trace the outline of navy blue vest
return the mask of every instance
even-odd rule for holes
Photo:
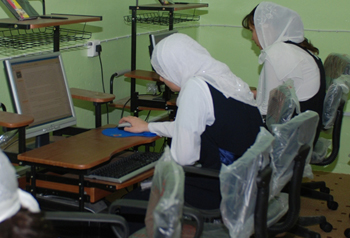
[[[251,145],[253,145],[263,123],[258,108],[250,105],[243,103],[232,98],[227,99],[223,94],[208,84],[212,96],[215,116],[215,123],[211,126],[207,126],[201,137],[201,141],[200,162],[202,167],[220,170],[222,161],[228,164],[239,158]],[[186,175],[185,192],[185,200],[187,204],[203,209],[215,209],[219,208],[221,200],[220,189],[220,184],[218,179],[211,179],[206,177]]]
[[[323,111],[324,97],[325,99],[326,89],[325,72],[323,64],[320,58],[317,58],[306,49],[298,44],[290,41],[288,41],[284,43],[286,43],[295,45],[306,51],[315,61],[319,69],[320,75],[320,87],[318,92],[313,97],[306,101],[300,102],[300,108],[301,112],[303,112],[307,110],[311,110],[316,112],[319,116],[319,121],[315,136],[314,142],[314,146],[315,145],[318,139],[320,133],[323,127],[322,123]]]
[[[201,150],[199,163],[200,162],[204,168],[220,169],[221,163],[230,164],[241,156],[255,141],[256,137],[260,130],[260,126],[264,126],[258,108],[241,102],[231,98],[227,98],[220,92],[210,85],[208,84],[212,96],[214,109],[215,121],[213,125],[207,126],[204,132],[201,136]]]

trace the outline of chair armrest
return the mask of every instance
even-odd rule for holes
[[[188,207],[185,206],[183,209],[183,215],[192,218],[196,223],[196,232],[194,236],[194,238],[200,237],[203,231],[204,227],[204,218],[200,212],[196,209]]]
[[[108,212],[111,214],[115,214],[117,209],[120,207],[130,207],[142,209],[146,210],[148,205],[148,201],[129,199],[118,199],[111,204]],[[204,220],[203,211],[190,207],[184,206],[183,211],[183,215],[191,218],[195,221],[196,225],[196,232],[194,237],[200,237],[201,234],[204,228]],[[217,209],[216,214],[220,213],[219,209]]]
[[[117,209],[120,207],[130,207],[142,209],[146,210],[148,205],[148,201],[139,200],[131,199],[117,199],[119,200],[115,200],[109,207],[109,209],[108,213],[111,214],[115,214]]]
[[[218,170],[211,169],[198,167],[194,166],[183,166],[183,169],[185,173],[189,173],[194,174],[201,175],[214,178],[219,178],[219,175],[220,171]]]
[[[123,70],[119,72],[117,72],[113,74],[112,75],[110,79],[110,94],[113,94],[113,85],[114,79],[119,77],[132,70],[128,69],[127,70]]]
[[[55,221],[73,221],[82,222],[80,221],[87,222],[106,223],[110,224],[113,231],[116,236],[116,237],[120,237],[125,238],[129,236],[129,228],[126,221],[123,217],[117,215],[107,214],[102,214],[100,213],[98,214],[82,212],[45,212],[44,215],[46,220]]]

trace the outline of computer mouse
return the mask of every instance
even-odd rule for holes
[[[132,125],[128,122],[124,122],[122,123],[117,126],[119,128],[117,129],[124,130],[125,127],[131,127]]]

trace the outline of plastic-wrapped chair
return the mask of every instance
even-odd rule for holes
[[[290,232],[303,237],[317,237],[320,235],[303,227],[305,226],[315,224],[320,224],[321,228],[326,231],[332,230],[332,226],[326,220],[325,216],[313,217],[299,217],[300,205],[300,190],[302,183],[302,177],[307,175],[312,176],[312,171],[307,172],[303,171],[307,168],[311,158],[311,153],[307,153],[305,152],[304,147],[309,148],[308,151],[312,148],[317,125],[318,123],[318,113],[311,111],[306,111],[294,117],[290,121],[283,124],[275,124],[270,127],[275,139],[272,156],[272,161],[273,173],[271,183],[271,190],[270,195],[273,196],[278,195],[282,189],[284,191],[288,191],[289,196],[288,203],[289,209],[283,220],[268,228],[269,233],[275,234],[283,232]],[[302,152],[307,154],[300,157],[306,157],[304,162],[302,162],[302,167],[295,171],[296,157]],[[290,180],[291,182],[289,185],[286,190],[285,186]]]
[[[194,237],[199,237],[202,230],[203,221],[199,215],[193,210],[189,208],[183,208],[184,200],[184,173],[182,167],[175,162],[172,158],[168,147],[166,147],[164,153],[161,158],[157,163],[152,181],[151,192],[149,202],[129,199],[120,199],[115,201],[109,206],[109,214],[115,214],[120,207],[129,207],[147,209],[145,221],[146,227],[134,233],[129,237],[154,237],[159,238],[164,237],[181,237],[182,228],[182,224],[181,222],[183,215],[192,218],[195,222],[195,231],[192,230]]]
[[[245,238],[251,236],[257,229],[256,238],[266,237],[267,220],[269,220],[272,212],[269,217],[267,211],[269,196],[269,184],[272,172],[270,165],[270,155],[274,138],[265,128],[261,127],[260,131],[254,144],[235,162],[227,166],[222,164],[220,172],[207,169],[190,166],[185,166],[183,170],[187,173],[193,173],[216,178],[220,178],[220,186],[222,198],[220,209],[216,210],[198,210],[206,220],[221,217],[224,224],[220,223],[205,223],[201,238],[218,237],[222,238],[229,237]],[[282,207],[276,206],[272,210],[276,213],[280,213]],[[279,205],[278,203],[273,205]]]
[[[312,145],[318,120],[318,116],[315,112],[307,111],[295,117],[290,121],[283,124],[271,125],[274,135],[273,150],[270,154],[272,159],[271,166],[267,166],[263,171],[257,175],[257,170],[266,163],[268,157],[267,150],[261,154],[258,161],[253,155],[256,148],[263,143],[268,143],[268,139],[262,137],[263,129],[259,134],[255,144],[239,159],[229,166],[222,166],[220,173],[220,178],[222,194],[221,212],[223,220],[230,233],[231,237],[249,237],[253,234],[258,238],[285,232],[307,232],[302,228],[303,223],[298,224],[300,205],[300,189],[305,166],[310,160],[310,149]],[[271,191],[268,187],[265,180],[261,185],[260,176],[266,173],[266,168],[273,171],[271,186]],[[210,228],[214,227],[218,228],[209,237],[228,237],[223,235],[224,228],[218,229],[219,225],[211,224]],[[280,193],[281,189],[291,180],[290,190],[286,193]],[[204,227],[203,235],[207,235],[207,223]],[[323,225],[330,225],[322,216]],[[257,196],[257,191],[266,196]],[[265,163],[261,162],[261,158],[265,158]],[[306,217],[300,220],[308,220]],[[265,187],[260,187],[263,183]],[[265,129],[265,133],[269,133]]]
[[[266,124],[267,128],[271,131],[271,124],[281,124],[290,121],[294,114],[300,114],[300,106],[295,92],[293,80],[288,80],[277,87],[270,92],[269,97],[268,108],[266,116]]]
[[[341,75],[339,78],[335,79],[329,87],[325,97],[323,113],[323,131],[329,134],[332,134],[332,140],[324,139],[326,138],[319,137],[313,151],[311,164],[322,166],[333,163],[337,157],[339,152],[341,131],[344,107],[348,97],[350,82],[350,75]],[[311,198],[327,201],[327,207],[335,211],[338,207],[338,203],[334,201],[329,189],[323,181],[303,183],[302,191],[302,195]],[[330,150],[330,145],[332,145]]]
[[[326,78],[326,88],[327,88],[332,84],[333,80],[338,78],[342,75],[350,75],[350,56],[345,54],[334,53],[330,53],[327,57],[324,63],[325,72]]]
[[[240,238],[249,237],[253,234],[255,229],[260,231],[255,233],[261,237],[267,237],[266,234],[267,221],[269,218],[267,214],[267,209],[269,194],[269,182],[271,174],[270,159],[270,154],[272,150],[273,137],[265,128],[261,128],[254,145],[244,153],[242,157],[230,165],[227,166],[222,163],[220,174],[220,184],[222,199],[220,208],[223,221],[229,231],[231,237],[235,237]],[[281,211],[281,207],[276,207],[274,211]],[[263,195],[263,197],[258,196],[258,193]],[[259,219],[255,223],[255,218]]]
[[[343,115],[344,105],[347,100],[349,91],[350,79],[350,75],[343,75],[336,79],[335,79],[328,89],[325,98],[323,110],[323,131],[329,132],[330,130],[332,134],[332,142],[324,138],[320,137],[317,142],[313,152],[311,163],[317,165],[327,165],[333,162],[337,156],[339,151],[340,141],[341,128]],[[331,143],[332,145],[332,149],[331,153],[327,157],[328,152],[328,148]]]

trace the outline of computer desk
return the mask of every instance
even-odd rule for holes
[[[104,189],[117,190],[139,182],[153,175],[153,170],[148,171],[122,184],[97,180],[87,179],[83,177],[91,170],[109,161],[112,156],[132,147],[152,143],[161,137],[135,137],[115,138],[106,136],[102,134],[102,130],[109,127],[114,127],[117,125],[108,125],[106,126],[94,129],[88,131],[23,153],[18,155],[19,165],[31,165],[30,180],[30,191],[35,197],[38,189],[37,178],[43,184],[43,180],[57,188],[57,183],[67,184],[66,189],[75,190],[74,186],[78,188],[79,209],[83,210],[85,201],[90,199],[84,195],[84,186]],[[61,176],[57,176],[43,175],[38,172],[36,168],[44,168],[48,171],[58,171],[69,174],[75,175],[78,179],[71,179]]]
[[[25,152],[26,148],[25,141],[25,127],[27,126],[34,121],[34,118],[31,116],[17,114],[15,113],[0,111],[0,126],[5,127],[11,129],[18,129],[18,152],[20,153]],[[9,158],[12,163],[18,163],[17,158],[17,153],[7,152],[5,152]]]

